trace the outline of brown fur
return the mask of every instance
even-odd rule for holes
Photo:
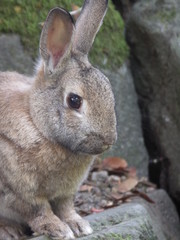
[[[28,224],[35,233],[46,234],[57,239],[71,239],[75,236],[85,235],[93,232],[88,223],[75,212],[73,204],[73,196],[84,179],[95,156],[110,147],[116,139],[116,121],[114,109],[114,99],[109,81],[101,72],[91,66],[87,59],[87,55],[100,23],[106,9],[105,1],[99,1],[98,6],[101,11],[101,16],[97,21],[96,26],[87,37],[77,34],[82,26],[81,20],[87,13],[92,12],[92,19],[94,6],[85,1],[84,8],[76,25],[77,33],[74,28],[71,18],[64,10],[57,8],[51,11],[44,26],[40,42],[42,61],[35,77],[29,78],[14,72],[0,73],[0,215],[2,219],[7,219],[23,224]],[[80,96],[84,99],[81,108],[77,110],[71,109],[67,104],[67,95],[72,92]],[[9,230],[4,237],[4,228],[0,226],[0,239],[18,239],[21,231],[15,231],[11,225],[7,226]],[[78,50],[81,39],[90,42],[83,45],[83,51]],[[74,44],[73,39],[79,42]]]

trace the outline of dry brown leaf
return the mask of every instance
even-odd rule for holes
[[[79,190],[81,192],[90,192],[92,190],[93,186],[87,185],[82,185]]]
[[[127,172],[127,177],[133,178],[136,177],[137,173],[136,168],[132,167],[131,167],[127,169],[128,173]]]
[[[105,158],[102,163],[103,168],[109,170],[124,169],[128,166],[128,165],[125,159],[123,159],[119,157],[107,157],[109,158]]]
[[[123,194],[117,193],[112,193],[111,196],[114,200],[121,200],[123,196]]]
[[[104,211],[104,209],[99,209],[93,208],[90,210],[94,213],[99,213]]]
[[[129,191],[133,189],[138,183],[138,182],[137,178],[129,178],[119,184],[118,189],[119,192],[124,193]]]

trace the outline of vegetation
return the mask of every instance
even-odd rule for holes
[[[94,240],[132,240],[131,236],[128,236],[124,237],[120,234],[116,233],[110,233],[108,234],[103,235],[105,236],[99,236],[99,235],[96,237],[91,238]]]
[[[44,21],[50,9],[57,6],[60,6],[70,11],[72,10],[72,4],[76,5],[81,6],[84,0],[37,0],[0,0],[0,33],[15,33],[19,34],[24,45],[26,50],[35,58],[37,57],[38,53],[37,51],[41,29],[40,23]],[[114,5],[110,2],[108,11],[104,21],[104,23],[96,39],[92,50],[90,54],[90,59],[96,66],[97,64],[103,68],[109,68],[114,69],[119,67],[123,63],[126,58],[128,53],[128,49],[123,36],[124,27],[123,22],[118,12],[114,9]]]

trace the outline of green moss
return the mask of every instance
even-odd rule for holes
[[[174,18],[175,19],[177,12],[178,11],[174,8],[170,9],[163,8],[163,6],[158,8],[159,10],[156,11],[152,14],[153,13],[149,14],[148,13],[148,18],[151,20],[153,20],[157,22],[160,22],[164,24],[171,22]]]
[[[146,222],[148,223],[143,224],[141,227],[141,233],[139,237],[140,240],[158,240],[157,236],[154,234],[153,228],[150,223]]]
[[[101,66],[112,68],[116,68],[122,64],[127,57],[128,55],[128,48],[126,42],[125,43],[123,32],[124,34],[124,24],[122,19],[121,18],[119,13],[114,9],[114,5],[110,2],[108,11],[106,15],[102,26],[95,41],[93,47],[91,55],[90,53],[90,58],[91,58],[93,62]]]
[[[109,240],[131,240],[133,239],[129,236],[123,237],[123,236],[119,234],[112,233],[108,235],[106,235],[106,239]]]
[[[160,11],[158,12],[156,17],[162,22],[164,22],[162,23],[168,22],[174,19],[176,15],[176,10],[174,9],[170,10],[172,11],[163,10],[165,11]]]
[[[44,21],[50,9],[56,6],[60,6],[68,10],[71,10],[71,3],[81,6],[83,2],[82,0],[38,0],[40,1],[34,0],[0,0],[0,32],[9,33],[16,33],[20,35],[25,48],[34,58],[37,57],[38,52],[38,48],[39,38],[41,30],[39,23]],[[103,66],[101,67],[106,68],[115,68],[119,67],[126,58],[128,53],[128,49],[123,36],[124,27],[123,22],[118,12],[116,12],[113,5],[110,1],[109,9],[105,18],[104,23],[96,39],[91,52],[90,53],[90,58],[95,65]]]
[[[124,237],[120,234],[116,233],[108,233],[110,234],[106,234],[105,236],[98,236],[94,238],[91,239],[95,240],[132,240],[131,236],[128,236]]]

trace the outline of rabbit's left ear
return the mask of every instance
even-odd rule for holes
[[[84,0],[84,4],[80,15],[76,23],[76,28],[73,36],[72,47],[73,51],[76,53],[80,53],[86,55],[89,53],[91,47],[95,37],[102,23],[104,17],[106,13],[108,4],[108,0]]]
[[[65,55],[68,49],[70,44],[74,26],[72,18],[69,13],[64,10],[64,9],[59,8],[55,8],[50,11],[50,12],[43,27],[40,40],[40,53],[42,57],[46,64],[46,67],[52,71],[54,70],[54,69],[60,61]]]

